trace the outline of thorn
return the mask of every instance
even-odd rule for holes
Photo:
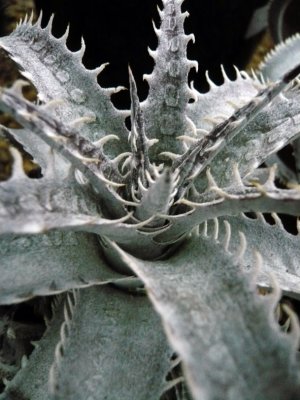
[[[69,126],[73,128],[79,128],[83,125],[87,123],[90,123],[95,122],[96,118],[96,116],[82,116],[70,122],[69,121]]]
[[[1,379],[3,380],[2,381],[5,387],[9,385],[10,381],[11,380],[9,380],[5,377]]]
[[[157,37],[160,37],[161,35],[161,30],[156,27],[154,20],[152,20],[153,29]]]
[[[256,286],[256,278],[259,274],[262,269],[263,265],[263,260],[262,256],[260,252],[256,250],[253,251],[254,261],[253,266],[251,271],[252,271],[253,280]]]
[[[112,160],[111,162],[117,166],[119,165],[120,161],[125,158],[132,155],[132,153],[130,152],[123,152],[125,153],[121,153]],[[123,171],[123,168],[124,164],[123,164],[122,169]]]
[[[182,376],[180,377],[179,377],[167,382],[163,389],[164,391],[165,392],[166,392],[173,388],[177,385],[184,382],[184,377]]]
[[[151,176],[150,172],[147,170],[145,170],[145,174],[147,179],[149,183],[154,183],[155,181]]]
[[[156,60],[157,56],[157,51],[154,51],[149,48],[151,47],[147,47],[148,54],[152,57],[153,60]]]
[[[242,261],[246,250],[247,248],[247,243],[246,238],[243,232],[239,231],[238,233],[239,233],[240,242],[239,247],[237,251],[237,255],[236,256],[238,261]]]
[[[35,24],[35,26],[41,28],[41,24],[43,15],[43,11],[41,10],[39,14],[38,18]]]
[[[7,330],[7,336],[9,339],[16,340],[17,336],[16,338],[16,333],[12,327],[9,327]]]
[[[275,308],[279,301],[281,297],[281,289],[279,284],[278,281],[273,273],[269,273],[269,277],[272,289],[272,291],[269,296],[269,299],[271,295],[271,299],[273,306],[274,304],[274,308]]]
[[[26,367],[28,363],[28,359],[26,355],[24,354],[21,359],[21,368],[25,368]]]
[[[181,360],[182,359],[178,356],[177,355],[175,359],[171,361],[170,368],[172,370],[180,364]]]
[[[186,179],[189,181],[191,181],[195,180],[195,179],[202,170],[202,164],[199,164],[192,172],[192,174]]]
[[[68,23],[66,30],[63,35],[59,38],[60,42],[64,44],[65,46],[66,44],[66,42],[68,38],[69,34],[70,25]]]
[[[23,25],[26,25],[28,20],[28,15],[26,14],[23,21]]]
[[[151,139],[147,141],[147,144],[148,148],[152,147],[153,145],[159,142],[159,140],[157,139]]]
[[[111,94],[116,94],[122,91],[127,90],[129,90],[124,86],[118,86],[111,89],[107,89],[109,90]]]
[[[130,189],[132,200],[133,198],[134,202],[139,203],[140,201],[136,196],[136,194],[133,186],[132,185]]]
[[[142,182],[140,177],[138,177],[138,186],[141,193],[144,193],[148,191],[147,188],[145,188]]]
[[[274,213],[271,213],[272,218],[273,218],[276,225],[280,228],[284,230],[285,230],[285,229],[282,222],[277,213],[273,212]]]
[[[44,104],[40,106],[40,109],[45,110],[45,111],[52,110],[56,107],[61,105],[65,103],[66,102],[62,99],[53,99]]]
[[[50,17],[47,25],[44,29],[44,31],[48,31],[50,35],[51,33],[52,35],[52,28],[54,16],[54,14],[50,14],[52,15]]]
[[[208,135],[209,135],[210,132],[209,131],[205,129],[197,128],[196,131],[197,134],[200,134],[204,136],[204,137]]]
[[[185,141],[189,143],[193,143],[192,144],[196,142],[198,142],[199,139],[197,138],[192,137],[185,135],[181,135],[183,136],[178,136],[176,139],[178,140]]]
[[[164,18],[163,17],[163,12],[159,7],[157,4],[157,9],[160,19]]]
[[[274,183],[276,178],[276,175],[277,165],[275,164],[269,168],[269,174],[267,180],[264,185],[264,187],[270,190],[276,188]]]
[[[224,83],[228,83],[232,81],[228,78],[228,77],[224,68],[224,66],[225,65],[221,64],[221,70],[222,76],[224,80]]]
[[[120,140],[118,136],[113,134],[109,134],[94,142],[93,143],[94,146],[102,148],[108,141],[113,140]]]
[[[89,181],[80,171],[76,169],[75,172],[75,178],[77,182],[81,185],[86,185],[90,182]]]
[[[31,341],[30,343],[34,348],[38,348],[39,346],[39,342],[37,341]]]
[[[256,73],[252,67],[251,69],[251,73],[252,77],[255,81],[259,81],[258,77]],[[247,76],[249,77],[248,73]]]
[[[266,221],[262,213],[260,212],[256,212],[255,214],[257,219],[260,221],[264,224],[266,224]]]
[[[187,38],[188,43],[190,41],[192,41],[194,45],[195,43],[195,36],[194,34],[190,34],[186,36]],[[198,72],[198,62],[195,63],[197,63],[196,72]]]
[[[147,80],[145,81],[149,82],[151,81],[152,74],[143,74],[143,80]]]
[[[180,156],[180,155],[170,152],[162,152],[158,155],[161,157],[167,157],[173,161],[179,158]]]
[[[122,183],[119,183],[111,181],[106,178],[105,178],[103,174],[101,174],[99,173],[95,175],[102,181],[112,187],[118,188],[123,187],[126,185]]]
[[[23,90],[22,92],[23,87],[30,86],[30,83],[26,81],[21,79],[17,79],[13,84],[8,90],[14,93],[19,96],[23,97]]]
[[[205,238],[206,237],[208,236],[207,231],[207,221],[204,221],[203,225],[203,229],[202,234]]]
[[[290,319],[291,330],[288,336],[291,338],[292,343],[298,351],[299,345],[300,331],[299,322],[298,318],[295,312],[286,304],[282,304],[282,308],[286,314],[287,314]]]
[[[225,232],[224,244],[224,248],[226,252],[229,252],[229,246],[231,238],[231,227],[230,223],[226,220],[224,220]]]
[[[243,106],[241,105],[240,105],[237,103],[231,100],[227,100],[226,103],[234,109],[234,111],[240,110],[239,109]]]
[[[32,25],[33,20],[33,16],[34,14],[32,9],[31,12],[28,22],[29,25]]]
[[[188,63],[190,69],[194,68],[197,74],[199,66],[199,65],[197,61],[195,61],[189,60]],[[193,41],[194,43],[194,38]],[[193,34],[192,36],[194,36]]]
[[[280,326],[281,331],[284,331],[282,332],[288,333],[288,332],[291,327],[291,319],[292,318],[288,317],[283,325]]]
[[[210,171],[210,168],[207,168],[206,173],[206,175],[208,183],[208,190],[210,190],[215,187],[219,187],[218,186],[213,177]]]
[[[210,79],[208,71],[208,69],[205,73],[206,78],[207,82],[209,85],[210,89],[218,88],[217,87],[217,85]]]
[[[214,218],[213,220],[214,222],[214,227],[213,238],[216,242],[218,240],[219,232],[219,223],[218,218]]]
[[[205,152],[210,152],[214,151],[218,148],[219,148],[221,144],[221,143],[225,140],[221,138],[219,139],[218,139],[216,143],[212,145],[212,146],[205,149]]]
[[[121,171],[124,172],[125,168],[129,166],[132,160],[132,154],[131,152],[129,157],[128,155],[128,157],[124,162],[122,166]]]
[[[9,150],[14,160],[12,168],[12,174],[11,179],[20,178],[26,178],[27,180],[27,176],[24,171],[23,166],[23,162],[22,157],[19,151],[16,149],[12,147],[10,147]]]
[[[91,74],[92,74],[96,77],[110,64],[107,62],[100,65],[100,66],[95,68],[95,69],[89,70],[87,71]]]
[[[300,219],[298,218],[297,217],[296,225],[298,236],[300,233]]]
[[[226,192],[222,189],[218,187],[211,187],[210,190],[211,190],[218,194],[222,199],[222,200],[227,199],[239,199],[239,197],[238,195],[230,194]]]
[[[237,66],[233,65],[234,68],[236,73],[236,79],[242,79],[241,71],[239,70]]]
[[[233,167],[233,176],[235,181],[239,187],[244,188],[244,186],[241,176],[239,172],[238,165],[236,162],[234,162]]]
[[[255,187],[260,194],[267,196],[267,191],[263,185],[261,183],[254,180],[249,180],[249,183],[254,187]]]

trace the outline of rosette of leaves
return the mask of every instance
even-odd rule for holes
[[[202,94],[187,82],[189,71],[198,64],[186,58],[187,43],[195,37],[184,33],[184,21],[188,13],[181,10],[182,0],[163,0],[160,28],[154,27],[158,40],[157,50],[148,50],[155,62],[154,71],[145,77],[149,84],[149,96],[140,103],[133,75],[129,69],[131,111],[119,111],[113,105],[109,97],[122,88],[101,88],[96,81],[104,66],[89,71],[83,66],[84,42],[78,52],[70,52],[66,45],[67,33],[58,39],[51,34],[51,22],[42,29],[41,18],[34,24],[25,18],[10,36],[1,38],[0,44],[21,68],[22,74],[35,85],[39,100],[32,104],[21,95],[24,82],[18,81],[11,89],[1,89],[0,109],[11,114],[22,128],[16,130],[2,127],[2,135],[21,145],[42,168],[41,179],[31,179],[23,172],[20,153],[12,145],[10,149],[14,162],[11,177],[0,184],[0,204],[1,264],[0,300],[2,305],[17,305],[37,296],[54,296],[51,306],[52,315],[46,315],[47,329],[28,359],[13,353],[16,331],[7,312],[2,315],[1,333],[12,350],[8,357],[1,353],[1,373],[8,377],[1,399],[130,399],[138,400],[167,398],[174,387],[173,396],[178,399],[297,399],[300,393],[298,350],[299,330],[297,318],[289,308],[285,308],[290,324],[289,333],[281,331],[273,315],[281,293],[300,298],[299,237],[286,232],[277,213],[299,216],[300,194],[295,173],[292,185],[280,188],[275,184],[276,176],[282,177],[283,166],[261,167],[281,148],[299,137],[300,94],[296,78],[300,71],[298,65],[271,84],[237,70],[236,80],[230,80],[223,71],[224,83],[218,87],[206,76],[211,90]],[[274,224],[269,224],[261,213],[271,213]],[[265,288],[268,294],[259,296],[257,286]],[[43,315],[46,304],[38,312]],[[129,116],[130,130],[125,123]]]

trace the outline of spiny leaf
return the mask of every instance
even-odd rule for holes
[[[260,67],[260,70],[266,79],[274,80],[278,79],[297,64],[297,60],[299,60],[300,50],[300,35],[296,34],[285,41],[276,46],[274,50],[269,53],[264,61]],[[298,139],[292,143],[295,160],[296,177],[295,181],[299,181],[300,175],[300,140]],[[282,175],[286,170],[281,167],[279,171]],[[299,80],[297,80],[297,86],[299,86]]]
[[[163,214],[167,213],[170,207],[173,202],[174,197],[176,193],[176,184],[178,180],[176,175],[166,168],[159,177],[150,185],[148,189],[144,188],[142,198],[136,210],[135,215],[141,221],[149,219],[152,216],[159,214]],[[150,226],[157,226],[162,225],[164,221],[160,217],[150,222]]]
[[[35,343],[35,348],[26,364],[17,374],[11,382],[7,386],[4,392],[0,397],[1,400],[6,400],[15,398],[35,400],[50,400],[48,387],[49,371],[54,359],[55,348],[60,338],[60,329],[64,319],[64,305],[66,300],[66,296],[55,299],[53,307],[53,317],[43,337],[40,341]]]
[[[170,352],[158,318],[146,297],[131,296],[113,287],[95,287],[80,291],[77,301],[66,312],[65,321],[61,329],[61,337],[56,349],[54,362],[51,368],[50,388],[54,399],[59,400],[80,399],[85,400],[89,398],[102,399],[108,398],[116,400],[122,398],[130,400],[157,400],[162,393],[165,383],[164,379],[170,367]]]
[[[233,138],[243,130],[255,116],[263,110],[277,95],[283,91],[300,72],[300,67],[296,67],[295,69],[285,74],[280,80],[269,87],[263,89],[251,100],[245,105],[233,113],[229,118],[217,125],[203,138],[198,140],[195,144],[192,144],[185,154],[174,161],[172,166],[173,170],[178,168],[182,176],[178,191],[181,196],[190,184],[192,179],[197,187],[197,179],[195,179],[205,168]]]
[[[23,69],[23,75],[31,81],[37,88],[39,97],[42,101],[47,102],[54,99],[62,100],[63,104],[55,109],[55,113],[63,123],[69,123],[80,117],[92,117],[94,122],[83,126],[81,132],[83,136],[91,140],[97,140],[108,134],[116,134],[121,138],[119,142],[112,145],[109,150],[113,156],[127,149],[127,132],[124,123],[125,114],[115,109],[110,100],[110,95],[120,89],[102,89],[97,82],[97,75],[103,70],[104,65],[94,70],[86,70],[82,63],[85,46],[83,41],[80,51],[72,53],[66,46],[68,31],[60,38],[56,38],[51,34],[52,18],[44,29],[41,28],[41,14],[39,19],[33,26],[30,21],[21,23],[11,35],[1,38],[0,44]]]
[[[274,212],[298,216],[300,211],[300,192],[296,189],[287,190],[275,188],[275,186],[270,188],[266,185],[257,184],[257,187],[247,187],[243,186],[238,188],[234,186],[226,189],[220,189],[217,185],[210,188],[207,193],[195,197],[193,201],[182,199],[179,203],[189,206],[191,209],[181,214],[165,216],[164,217],[170,220],[171,224],[163,233],[159,234],[154,238],[159,242],[165,243],[171,242],[182,235],[187,233],[194,227],[207,220],[226,215],[234,215],[243,212],[249,212],[253,211],[262,212]]]
[[[210,163],[210,168],[214,176],[217,176],[219,184],[224,186],[229,185],[233,177],[233,167],[237,162],[242,178],[251,173],[271,155],[298,137],[299,133],[298,125],[297,121],[299,117],[299,90],[295,87],[284,91],[282,96],[278,96],[250,122],[248,120],[247,124],[232,141],[221,150]],[[199,192],[204,191],[206,187],[205,178],[203,174],[194,181]],[[223,93],[222,87],[214,89],[221,97]],[[242,90],[243,82],[238,80],[236,84],[238,88]],[[230,102],[239,104],[240,96],[237,96],[235,101],[230,98]],[[225,118],[229,112],[227,105],[224,109]],[[249,85],[246,79],[245,84],[245,92],[247,92]],[[223,86],[228,86],[228,91],[232,87],[226,81]],[[217,115],[222,114],[222,108],[221,105]],[[238,93],[233,90],[233,94]],[[201,103],[199,98],[199,108]]]
[[[263,255],[263,262],[260,269],[254,273],[257,273],[256,281],[259,286],[271,288],[273,284],[271,277],[276,280],[281,289],[285,295],[296,298],[300,298],[300,270],[299,266],[300,252],[300,239],[299,235],[292,235],[285,230],[278,216],[273,214],[275,224],[271,225],[266,222],[262,214],[258,214],[256,219],[249,218],[244,215],[224,218],[219,220],[219,229],[218,240],[221,242],[228,242],[228,247],[231,252],[236,252],[238,240],[239,232],[243,233],[247,239],[247,248],[244,255],[245,265],[251,265],[252,254],[255,249]]]
[[[45,111],[22,98],[17,96],[14,90],[3,90],[0,101],[0,107],[12,113],[18,122],[19,122],[27,129],[39,137],[69,161],[81,172],[85,175],[99,192],[104,203],[104,207],[109,204],[110,211],[118,218],[126,214],[123,205],[127,203],[114,191],[107,184],[119,186],[124,186],[120,181],[122,179],[115,165],[103,154],[102,149],[96,149],[89,140],[83,138],[77,133],[75,129],[65,125]],[[109,178],[116,178],[117,182],[111,182]],[[107,178],[104,174],[108,174]]]
[[[49,171],[51,174],[56,176],[56,179],[62,179],[66,177],[69,170],[69,163],[64,159],[57,154],[54,155],[51,149],[52,148],[37,136],[33,136],[31,132],[30,132],[25,129],[10,129],[0,125],[0,135],[2,135],[8,139],[13,139],[23,146],[24,149],[32,156],[34,161],[41,167],[43,175],[48,174]]]
[[[188,87],[187,78],[189,72],[192,67],[197,67],[197,63],[191,61],[186,58],[186,50],[188,42],[195,39],[193,35],[185,35],[183,27],[184,21],[188,14],[181,12],[181,0],[172,0],[168,2],[164,1],[164,10],[160,11],[161,23],[160,29],[154,29],[158,38],[158,47],[156,51],[149,51],[155,62],[155,66],[151,75],[143,75],[149,84],[149,94],[146,100],[142,104],[142,109],[145,115],[145,126],[147,135],[150,139],[154,138],[160,141],[149,151],[152,155],[153,161],[162,160],[158,153],[165,152],[169,152],[181,155],[184,149],[182,143],[175,139],[180,135],[192,135],[194,131],[193,123],[187,118],[186,111],[188,100],[194,96],[192,90]]]
[[[221,245],[210,239],[195,237],[190,239],[174,255],[167,260],[152,262],[141,261],[123,253],[123,258],[145,283],[150,298],[161,317],[170,342],[183,361],[188,382],[195,400],[210,399],[222,400],[237,399],[281,400],[286,399],[296,399],[300,393],[300,385],[296,355],[299,338],[299,333],[296,326],[295,336],[284,336],[275,325],[273,313],[278,297],[276,293],[263,299],[257,297],[254,283],[240,269],[243,264],[242,254],[233,255],[225,251]]]

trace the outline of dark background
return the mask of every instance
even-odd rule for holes
[[[105,87],[122,85],[128,87],[127,64],[131,65],[137,82],[141,99],[145,98],[147,91],[147,84],[142,81],[142,74],[152,72],[153,62],[147,51],[147,46],[155,50],[157,43],[151,22],[152,18],[159,26],[159,19],[157,9],[157,4],[162,8],[161,2],[156,0],[88,0],[81,2],[75,2],[71,0],[35,0],[38,11],[44,9],[43,24],[47,22],[51,13],[55,13],[54,26],[54,34],[58,36],[63,34],[69,21],[71,26],[70,37],[68,44],[71,49],[78,49],[80,45],[80,36],[84,37],[87,47],[84,62],[88,68],[93,68],[108,60],[110,64],[99,77],[99,83]],[[207,87],[203,79],[204,72],[208,69],[212,78],[218,82],[221,78],[219,65],[223,63],[228,73],[232,74],[232,63],[243,68],[257,38],[245,42],[244,35],[254,10],[267,2],[265,0],[187,0],[183,4],[183,10],[189,10],[190,16],[185,22],[186,33],[194,33],[196,38],[196,45],[190,44],[188,48],[188,55],[190,59],[196,59],[199,63],[199,73],[191,72],[190,78],[195,81],[195,87],[205,91]],[[113,100],[120,106],[129,106],[128,93],[121,93]]]

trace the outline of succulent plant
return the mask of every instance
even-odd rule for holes
[[[12,145],[9,150],[14,160],[11,176],[0,184],[0,232],[1,236],[0,329],[1,340],[0,371],[6,385],[0,399],[85,399],[123,399],[146,400],[172,397],[178,399],[298,399],[300,392],[298,345],[299,327],[296,314],[286,305],[281,310],[288,318],[281,330],[276,319],[281,293],[294,298],[300,295],[299,236],[288,233],[277,213],[298,216],[300,209],[299,174],[286,166],[275,153],[299,137],[300,97],[297,65],[288,66],[279,72],[275,63],[275,80],[267,83],[262,78],[237,70],[235,80],[230,80],[223,69],[224,83],[218,87],[206,76],[211,90],[201,94],[188,81],[189,70],[198,64],[186,58],[187,43],[195,37],[184,33],[184,23],[187,13],[181,11],[182,0],[163,0],[160,29],[154,27],[158,40],[158,49],[149,52],[155,62],[154,71],[145,77],[149,84],[149,96],[140,103],[133,74],[129,68],[131,111],[117,110],[109,97],[122,88],[101,88],[96,79],[104,66],[88,71],[83,65],[84,43],[79,51],[71,52],[66,45],[67,33],[58,39],[51,34],[52,18],[46,27],[41,28],[41,16],[36,23],[26,17],[11,35],[0,39],[0,44],[21,68],[21,73],[37,88],[38,100],[33,104],[21,94],[25,81],[18,81],[9,89],[0,89],[0,107],[21,125],[20,129],[2,128],[1,135],[10,139],[15,146],[21,145],[41,167],[42,175],[39,179],[28,178],[23,169],[20,152]],[[47,327],[42,337],[43,323],[17,323],[15,313],[24,301],[46,320]],[[27,359],[29,337],[35,348]],[[261,213],[271,213],[272,223]],[[257,287],[264,289],[265,296],[258,293]],[[276,165],[267,167],[275,157]],[[295,152],[296,166],[299,153]]]

